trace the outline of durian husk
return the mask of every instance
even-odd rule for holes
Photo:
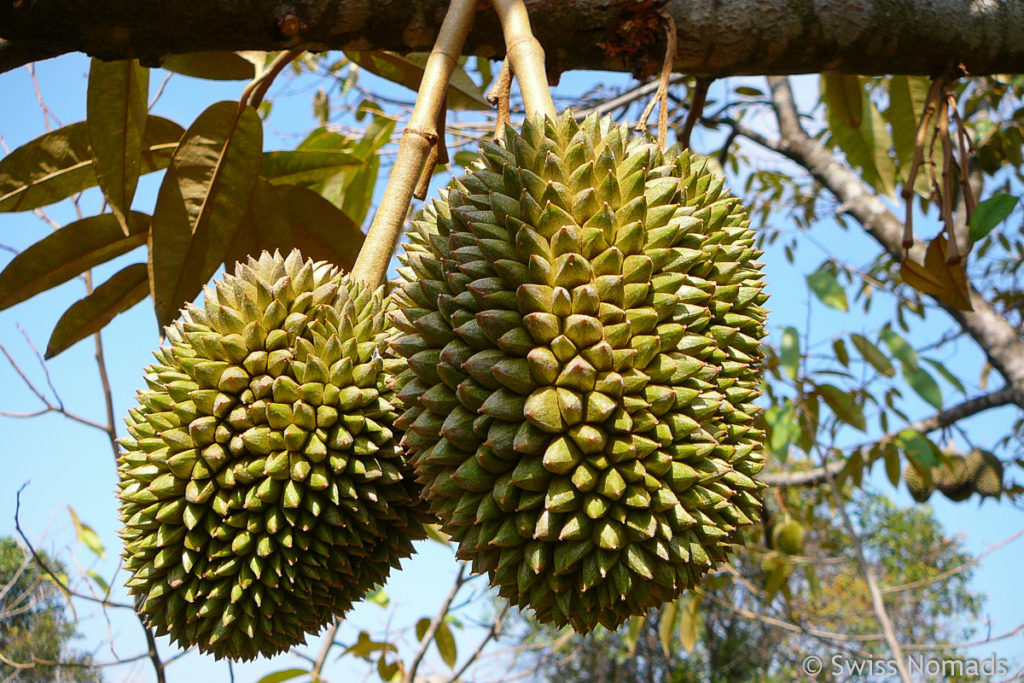
[[[754,426],[765,312],[758,251],[744,211],[700,156],[675,149],[663,152],[650,140],[594,116],[579,124],[568,113],[559,120],[528,121],[521,132],[506,127],[504,144],[484,143],[480,160],[414,223],[408,234],[392,320],[402,334],[392,346],[410,365],[394,382],[405,411],[397,422],[430,506],[476,572],[486,572],[501,595],[545,621],[587,632],[599,624],[612,628],[695,585],[743,539],[743,528],[759,519],[763,433]]]
[[[990,451],[979,449],[973,449],[968,455],[966,461],[966,476],[975,490],[981,495],[987,497],[999,497],[1003,489],[1003,479],[1004,467],[1002,461]]]
[[[971,496],[974,490],[967,466],[967,459],[960,453],[948,454],[946,459],[934,474],[934,480],[935,488],[942,492],[945,497],[955,502],[960,502]]]
[[[194,646],[219,658],[249,659],[290,649],[346,611],[412,552],[412,540],[424,537],[422,521],[428,517],[392,429],[395,414],[385,382],[386,323],[383,296],[356,283],[327,263],[309,261],[293,250],[286,258],[264,251],[204,292],[204,308],[188,304],[179,320],[166,328],[167,346],[155,352],[156,362],[145,370],[146,385],[127,419],[128,436],[120,440],[119,493],[127,586],[145,623],[185,648]]]
[[[911,462],[907,466],[904,471],[903,478],[911,497],[918,503],[924,503],[928,501],[936,488],[930,474],[923,474],[915,463]]]

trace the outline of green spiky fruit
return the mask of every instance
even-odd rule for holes
[[[392,320],[403,334],[392,346],[410,365],[394,382],[405,411],[397,422],[432,510],[477,572],[487,572],[502,595],[546,621],[587,632],[600,623],[610,629],[693,586],[743,538],[743,528],[759,518],[763,433],[753,425],[765,312],[758,251],[743,210],[700,156],[676,150],[662,152],[653,142],[593,117],[580,124],[567,114],[558,121],[527,123],[521,134],[507,127],[504,144],[485,143],[480,160],[411,228]]]
[[[1004,468],[1001,460],[989,451],[976,449],[967,454],[966,465],[967,477],[973,487],[980,495],[990,497],[999,497],[1002,492],[1003,485],[1002,481]]]
[[[945,497],[955,502],[963,501],[972,495],[974,489],[968,473],[966,457],[957,453],[948,454],[948,459],[939,468],[934,475],[935,488],[942,492]]]
[[[780,524],[776,525],[773,531],[773,544],[774,548],[785,554],[794,555],[798,555],[803,552],[805,531],[803,526],[795,520],[788,519]]]
[[[923,474],[915,463],[909,463],[905,469],[903,475],[904,481],[911,496],[916,502],[921,503],[927,502],[934,491],[935,487],[930,475]]]
[[[384,385],[385,316],[381,295],[354,283],[329,264],[306,261],[295,250],[286,258],[264,252],[206,291],[204,309],[188,304],[180,320],[165,329],[170,346],[158,350],[127,422],[129,436],[121,440],[119,471],[124,566],[132,574],[127,584],[146,623],[184,646],[225,657],[245,659],[285,651],[341,614],[412,552],[411,541],[423,536],[420,496],[390,429],[395,416]]]

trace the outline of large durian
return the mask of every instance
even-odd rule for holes
[[[743,209],[703,158],[686,151],[662,151],[652,141],[592,116],[579,125],[568,113],[559,120],[527,122],[521,133],[506,127],[504,144],[484,143],[481,158],[410,228],[392,320],[403,334],[392,345],[410,364],[394,383],[405,410],[397,422],[430,506],[458,544],[458,557],[470,560],[513,604],[532,608],[541,620],[587,632],[599,624],[612,628],[693,586],[743,538],[743,527],[760,517],[759,483],[752,478],[762,467],[762,432],[753,425],[765,312],[758,252]]]
[[[353,282],[328,263],[307,261],[295,250],[286,258],[265,252],[205,291],[205,309],[188,304],[180,320],[165,329],[169,346],[159,349],[127,421],[129,436],[121,440],[119,465],[124,567],[132,574],[127,584],[146,623],[186,647],[241,660],[284,651],[341,614],[412,552],[411,540],[424,536],[420,519],[426,514],[390,427],[395,415],[383,382],[386,322],[381,295]]]

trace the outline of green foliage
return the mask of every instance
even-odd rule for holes
[[[102,680],[99,670],[93,667],[91,657],[69,648],[70,642],[76,635],[76,625],[67,613],[64,599],[53,581],[11,537],[0,538],[0,656],[0,678],[21,683],[46,683],[57,680],[79,683],[90,683]],[[42,553],[41,558],[51,570],[59,574],[64,572],[62,565]]]

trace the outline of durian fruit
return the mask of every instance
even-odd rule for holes
[[[992,497],[999,497],[1002,492],[1003,484],[1002,480],[1004,468],[1001,460],[991,452],[986,450],[976,449],[970,452],[966,459],[966,476],[974,490],[983,496]]]
[[[127,584],[146,623],[179,643],[219,657],[246,659],[285,651],[341,614],[412,552],[411,540],[423,537],[424,509],[391,428],[395,415],[384,384],[385,318],[382,295],[353,282],[328,263],[305,260],[295,250],[285,258],[265,252],[204,292],[205,309],[187,304],[181,319],[165,329],[169,346],[159,349],[127,422],[129,435],[120,441],[119,473],[124,565],[131,575]]]
[[[966,458],[958,453],[947,454],[947,459],[934,474],[934,483],[936,488],[951,501],[960,502],[971,496],[974,490],[968,471]]]
[[[903,479],[912,498],[919,503],[926,503],[936,488],[930,474],[926,475],[919,470],[917,465],[912,462],[904,469]]]
[[[594,116],[579,124],[568,113],[559,120],[528,121],[520,133],[508,126],[503,144],[484,143],[481,158],[410,228],[392,320],[401,333],[392,346],[410,365],[394,382],[405,411],[396,422],[432,510],[459,545],[456,551],[515,605],[532,608],[540,620],[586,632],[600,624],[610,628],[693,587],[743,539],[744,527],[759,519],[763,433],[753,425],[765,312],[757,250],[743,210],[700,156],[676,150],[663,152],[651,141]]]
[[[773,544],[774,548],[785,554],[794,555],[799,555],[803,552],[805,531],[803,526],[798,522],[790,518],[775,526],[773,533]]]

